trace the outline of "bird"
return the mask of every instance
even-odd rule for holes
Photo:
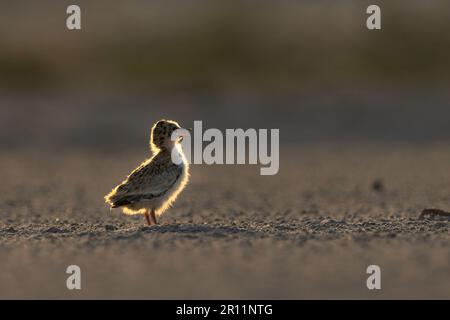
[[[181,147],[181,143],[186,134],[182,134],[174,140],[172,140],[172,134],[177,130],[183,128],[175,121],[162,119],[152,125],[150,137],[150,148],[152,156],[143,162],[127,176],[125,180],[104,197],[106,203],[112,208],[121,208],[124,214],[131,215],[144,213],[148,226],[158,224],[157,219],[170,207],[187,184],[189,179],[189,165]]]

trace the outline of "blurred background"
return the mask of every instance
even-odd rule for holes
[[[2,1],[0,15],[0,142],[7,149],[41,148],[110,150],[125,147],[142,147],[147,141],[150,124],[161,117],[172,118],[189,125],[194,120],[204,120],[204,127],[232,128],[237,127],[281,128],[281,143],[314,143],[321,142],[426,143],[450,140],[449,84],[450,80],[450,4],[447,0],[410,1],[321,0],[317,1],[146,1],[142,0],[118,1],[34,1]],[[66,7],[76,2],[82,9],[82,31],[69,31],[66,27]],[[369,31],[366,27],[366,7],[371,4],[380,5],[382,12],[382,31]]]
[[[450,2],[446,0],[311,0],[307,1],[119,0],[0,1],[0,167],[2,171],[0,213],[0,297],[39,298],[254,298],[449,298],[449,277],[450,245],[448,220],[417,220],[423,208],[438,208],[449,211],[450,177]],[[147,156],[150,125],[161,117],[178,120],[182,126],[192,126],[194,120],[203,120],[203,128],[280,128],[280,173],[274,176],[259,176],[259,166],[191,166],[191,182],[170,211],[162,217],[160,226],[145,229],[143,217],[130,217],[108,209],[102,197]],[[65,267],[72,264],[80,265],[87,279],[81,292],[67,291]],[[371,263],[383,267],[383,291],[375,293],[366,289],[366,269]],[[66,9],[71,3],[81,6],[81,32],[66,29]],[[382,30],[371,31],[366,28],[366,8],[372,4],[380,5]]]

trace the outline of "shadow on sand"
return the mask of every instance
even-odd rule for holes
[[[223,237],[227,236],[231,234],[235,234],[251,236],[260,236],[267,235],[267,233],[261,230],[232,226],[203,225],[187,224],[163,224],[165,225],[145,226],[140,229],[141,232],[150,233],[174,233],[182,235],[184,234],[207,235],[217,237]]]

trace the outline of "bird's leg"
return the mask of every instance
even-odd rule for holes
[[[152,209],[150,213],[151,220],[153,224],[157,224],[156,215],[155,216],[155,211]]]
[[[149,226],[151,225],[149,213],[149,210],[146,210],[145,212],[145,216],[147,223]]]

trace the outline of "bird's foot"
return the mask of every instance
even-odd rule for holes
[[[148,226],[156,225],[158,224],[156,218],[155,212],[152,209],[149,213],[148,209],[145,213],[145,215],[146,221]]]
[[[148,226],[152,226],[151,225],[150,217],[148,211],[146,211],[145,214],[145,218]]]
[[[151,210],[150,215],[151,220],[152,224],[156,225],[157,223],[158,225],[156,218],[155,211],[153,210]]]

